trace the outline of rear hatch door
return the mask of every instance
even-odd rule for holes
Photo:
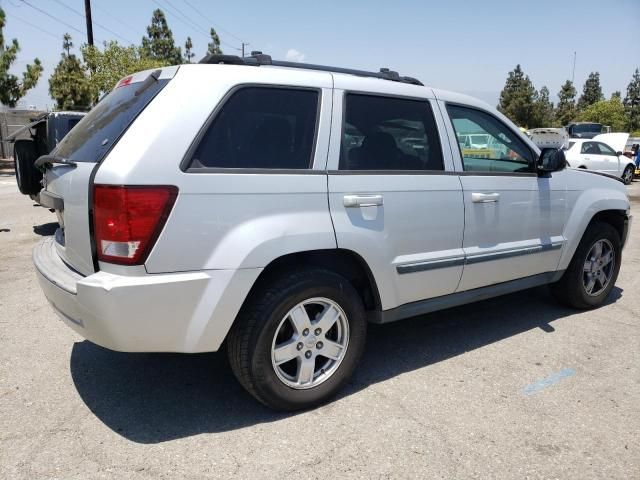
[[[50,154],[37,160],[37,165],[46,169],[43,182],[44,187],[39,197],[42,204],[56,211],[60,226],[55,235],[55,247],[63,261],[82,274],[88,275],[96,271],[93,252],[91,206],[92,180],[100,163],[134,120],[163,88],[175,74],[179,67],[166,67],[162,69],[145,71],[123,78],[112,92],[103,98],[62,140]]]

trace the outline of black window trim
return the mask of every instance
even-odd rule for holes
[[[323,97],[322,88],[279,84],[252,83],[243,83],[235,85],[226,92],[210,114],[195,136],[180,163],[180,170],[185,173],[194,174],[275,174],[304,175],[325,174],[324,165],[322,170],[313,169],[320,125],[320,119]],[[313,141],[308,168],[300,169],[288,169],[240,168],[206,167],[191,167],[194,155],[198,147],[210,126],[216,119],[219,114],[235,93],[243,89],[256,87],[277,89],[313,91],[318,93]]]
[[[356,90],[343,90],[342,106],[340,144],[340,152],[342,148],[342,142],[345,134],[346,122],[346,98],[348,94],[394,99],[418,101],[428,104],[432,114],[438,138],[439,147],[441,151],[443,166],[442,170],[379,170],[374,169],[370,170],[340,170],[339,165],[340,157],[338,157],[338,168],[334,170],[327,170],[327,173],[333,175],[439,175],[458,174],[450,170],[446,170],[445,160],[442,142],[434,109],[431,104],[431,100],[438,101],[434,98],[404,95],[398,94],[375,92]]]
[[[486,172],[464,171],[464,162],[462,152],[459,143],[456,141],[457,146],[463,171],[457,173],[464,176],[516,176],[537,177],[536,164],[538,156],[525,141],[523,142],[528,151],[530,152],[532,160],[529,164],[530,172]],[[452,120],[447,108],[449,105],[474,110],[489,115],[506,127],[520,139],[520,133],[515,130],[501,119],[491,112],[487,110],[470,105],[456,102],[445,101],[445,110],[447,115],[447,119],[450,123],[454,134],[456,133]]]

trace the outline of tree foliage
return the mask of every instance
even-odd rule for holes
[[[168,26],[164,12],[160,9],[156,9],[153,13],[151,23],[147,28],[147,36],[142,38],[142,51],[144,56],[155,61],[161,62],[167,65],[176,65],[182,63],[182,56],[181,49],[175,45],[172,33]]]
[[[192,52],[193,46],[192,41],[190,37],[187,37],[187,39],[185,43],[185,47],[184,62],[187,63],[191,63],[191,60],[195,57],[195,53]]]
[[[573,84],[569,79],[562,86],[560,92],[558,92],[559,101],[555,113],[556,124],[563,126],[574,120],[577,114],[577,111],[575,102],[576,90]]]
[[[600,83],[600,74],[597,72],[591,72],[588,77],[583,87],[583,92],[578,101],[578,109],[583,110],[589,106],[604,99],[604,97]]]
[[[91,84],[93,98],[96,99],[101,95],[112,90],[118,81],[122,78],[133,73],[145,70],[164,66],[165,62],[147,57],[136,46],[123,46],[112,40],[101,50],[94,46],[84,45],[82,49],[82,53]]]
[[[640,129],[640,71],[637,67],[627,88],[626,95],[623,102],[628,121],[628,127],[629,131],[632,131]]]
[[[49,92],[51,96],[56,102],[56,108],[66,110],[79,110],[88,109],[92,103],[91,87],[84,67],[81,62],[71,51],[73,45],[71,36],[67,32],[63,38],[63,50],[60,61],[49,79]]]
[[[3,30],[6,23],[6,18],[4,10],[0,7],[0,103],[11,107],[15,107],[16,103],[31,89],[35,87],[41,75],[43,68],[38,58],[35,58],[33,64],[27,64],[21,80],[15,75],[8,72],[15,61],[18,53],[20,49],[18,39],[13,39],[9,45],[5,45],[4,40]]]
[[[584,121],[598,122],[602,124],[611,126],[612,131],[624,131],[628,125],[624,107],[619,97],[613,96],[608,100],[602,100],[594,103],[585,108],[579,115],[579,120]]]
[[[211,41],[208,46],[207,54],[223,54],[222,50],[220,46],[220,39],[217,33],[213,27],[211,27],[210,32]]]
[[[549,97],[549,89],[544,85],[540,90],[534,103],[534,116],[532,124],[529,128],[542,127],[551,127],[554,123],[554,106]]]
[[[518,125],[527,128],[535,123],[535,112],[534,103],[537,99],[537,93],[529,77],[525,75],[518,63],[513,71],[509,72],[505,85],[500,95],[498,110],[507,116]]]

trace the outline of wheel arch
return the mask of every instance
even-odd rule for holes
[[[262,271],[251,288],[247,298],[259,290],[264,283],[275,277],[293,269],[297,269],[313,267],[320,268],[335,272],[350,281],[361,297],[367,311],[381,311],[382,305],[376,281],[371,270],[365,260],[354,251],[345,249],[337,248],[333,249],[324,249],[295,252],[283,255],[272,260]]]
[[[602,190],[598,190],[589,194],[583,194],[576,203],[564,229],[564,235],[567,240],[559,262],[558,269],[563,270],[567,268],[580,242],[590,225],[599,221],[608,223],[614,227],[625,245],[629,203],[624,192],[607,190],[608,198],[603,194]]]

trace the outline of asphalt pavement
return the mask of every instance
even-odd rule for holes
[[[55,215],[18,193],[11,169],[0,163],[0,478],[4,479],[311,478],[639,479],[640,471],[640,214],[633,225],[617,284],[605,307],[583,313],[556,305],[545,287],[534,289],[393,324],[370,326],[366,353],[354,379],[335,401],[315,410],[294,414],[275,413],[255,402],[235,381],[223,353],[190,355],[114,353],[84,340],[59,321],[38,287],[31,261],[32,246],[55,230]],[[635,208],[640,212],[640,185],[638,181],[628,188]]]

